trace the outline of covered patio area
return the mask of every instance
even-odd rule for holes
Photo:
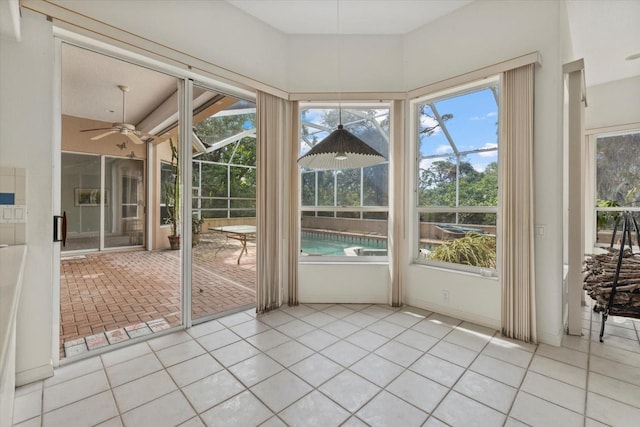
[[[180,325],[181,293],[180,284],[180,251],[163,250],[151,251],[138,250],[122,252],[98,252],[63,257],[61,263],[60,318],[61,324],[60,347],[61,357],[70,357],[92,350],[172,327]],[[255,304],[255,244],[248,242],[248,253],[243,255],[241,263],[236,262],[241,249],[240,242],[230,241],[220,248],[220,242],[203,235],[200,242],[192,251],[192,317],[194,321],[241,307],[245,308]]]

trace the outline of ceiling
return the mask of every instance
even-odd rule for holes
[[[285,34],[321,34],[402,35],[421,27],[472,2],[473,0],[373,0],[366,1],[358,0],[227,0],[227,2]]]

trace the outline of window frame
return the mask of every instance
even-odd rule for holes
[[[413,155],[413,165],[410,179],[413,184],[413,201],[411,207],[412,214],[411,225],[412,235],[410,252],[411,264],[420,266],[431,267],[453,272],[468,273],[485,277],[498,278],[498,269],[500,245],[499,239],[500,225],[500,204],[501,168],[499,159],[500,147],[499,135],[502,123],[498,120],[496,141],[498,145],[495,149],[498,175],[497,202],[496,206],[420,206],[419,190],[420,186],[420,163],[422,159],[420,152],[421,146],[420,133],[420,110],[423,105],[473,93],[496,86],[501,90],[502,79],[500,73],[482,80],[455,86],[435,93],[425,94],[410,101],[409,105],[410,123],[409,129],[411,136]],[[496,267],[492,268],[467,265],[427,259],[420,254],[420,216],[424,213],[436,213],[453,214],[472,213],[495,214],[496,218]],[[498,112],[497,117],[500,117],[500,106],[499,97],[496,97],[496,105]],[[446,159],[447,155],[443,154],[442,158]],[[456,180],[460,179],[457,174]]]

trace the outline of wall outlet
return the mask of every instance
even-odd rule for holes
[[[444,303],[449,304],[450,300],[449,291],[447,290],[442,290],[442,296]]]

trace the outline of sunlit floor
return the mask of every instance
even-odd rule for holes
[[[584,311],[585,337],[566,337],[562,347],[528,344],[501,338],[498,331],[410,307],[395,309],[381,305],[315,304],[283,308],[257,317],[249,310],[60,367],[50,379],[18,388],[15,402],[14,425],[25,426],[248,426],[444,426],[637,426],[640,419],[640,321],[610,317],[602,344],[597,341],[599,323],[588,307]]]

